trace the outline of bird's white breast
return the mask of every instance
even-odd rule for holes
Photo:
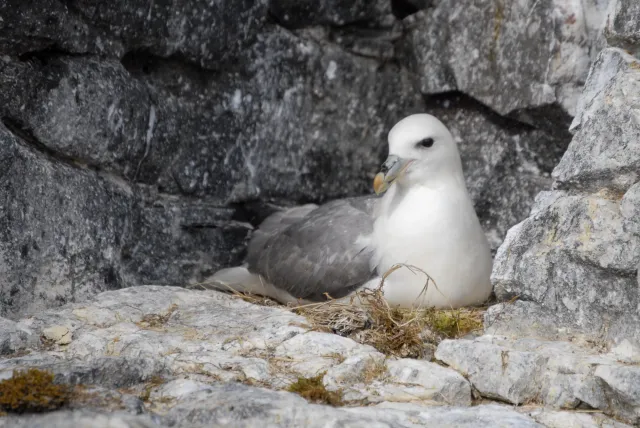
[[[456,185],[444,186],[436,188],[415,186],[402,195],[398,188],[386,195],[381,201],[382,205],[374,226],[374,237],[376,252],[374,259],[378,274],[382,275],[395,265],[400,264],[417,267],[431,276],[437,285],[431,284],[426,293],[421,294],[427,277],[420,272],[402,268],[393,272],[386,280],[384,289],[385,297],[390,303],[405,307],[418,304],[439,307],[462,306],[481,302],[487,298],[491,290],[490,282],[491,260],[489,247],[465,188]]]

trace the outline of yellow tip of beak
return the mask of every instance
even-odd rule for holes
[[[384,179],[385,177],[383,173],[378,173],[375,177],[373,183],[373,188],[376,194],[380,194],[384,189],[385,185],[385,181]]]

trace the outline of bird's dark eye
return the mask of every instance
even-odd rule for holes
[[[432,138],[425,138],[418,142],[417,145],[418,146],[426,148],[432,147],[434,143],[434,139]]]

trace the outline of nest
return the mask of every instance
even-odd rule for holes
[[[438,288],[432,278],[422,270],[409,265],[396,265],[386,272],[382,279],[380,286],[375,289],[359,291],[347,302],[342,299],[294,307],[293,311],[306,317],[315,330],[328,331],[351,338],[359,343],[371,345],[384,354],[401,357],[428,358],[436,346],[442,339],[460,337],[482,329],[483,308],[440,309],[426,308],[400,309],[391,307],[384,298],[382,287],[386,278],[397,269],[404,268],[424,274],[426,279],[421,295],[431,286]]]

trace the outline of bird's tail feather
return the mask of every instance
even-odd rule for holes
[[[258,295],[271,298],[283,304],[299,302],[300,300],[296,299],[287,292],[275,287],[259,275],[249,271],[246,266],[239,266],[220,270],[210,277],[202,284],[207,288],[216,289],[222,291],[230,291]]]

